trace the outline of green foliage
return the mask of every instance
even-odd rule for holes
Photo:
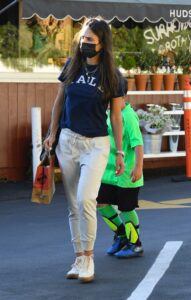
[[[121,54],[115,56],[117,65],[121,66],[126,70],[130,70],[136,67],[136,61],[134,56],[133,55],[121,53]]]
[[[18,28],[9,22],[7,24],[0,26],[0,57],[4,65],[5,65],[14,69],[22,72],[27,71],[32,71],[31,67],[27,67],[24,61],[21,61],[23,60],[19,58],[19,48],[18,35],[19,37]]]
[[[112,27],[113,44],[113,48],[114,52],[130,52],[130,53],[139,51],[142,47],[144,43],[143,32],[139,27],[136,27],[132,29],[128,29],[124,26],[119,27],[121,28],[116,28]]]
[[[162,62],[162,58],[159,54],[157,50],[153,50],[152,48],[147,45],[143,34],[143,30],[138,27],[131,29],[127,29],[124,25],[120,28],[112,28],[113,40],[114,51],[115,55],[116,63],[121,66],[127,70],[129,70],[133,68],[138,67],[143,71],[148,71],[154,68],[161,66]]]
[[[18,57],[18,31],[17,27],[8,22],[7,24],[0,26],[0,50],[1,58],[3,59],[10,58],[14,58]]]
[[[20,39],[19,43],[20,49],[20,53],[21,57],[31,57],[31,53],[33,45],[33,41],[32,38],[33,34],[32,32],[26,24],[27,23],[21,22],[20,27]]]
[[[126,70],[129,70],[135,68],[136,64],[135,58],[134,57],[130,55],[126,55],[123,60],[123,65]]]
[[[175,65],[178,67],[182,67],[183,72],[184,74],[188,74],[191,73],[191,69],[190,71],[191,65],[191,55],[188,49],[179,48],[176,52],[174,56]]]
[[[32,27],[29,28],[23,21],[20,27],[20,40],[18,43],[19,37],[19,33],[17,27],[16,27],[10,23],[0,26],[0,58],[5,65],[19,71],[24,72],[29,72],[33,70],[33,66],[37,64],[42,65],[48,65],[48,59],[51,58],[53,59],[54,63],[60,65],[59,60],[63,55],[63,51],[61,51],[55,47],[55,33],[45,37],[42,46],[37,49],[34,43],[34,35],[40,39],[40,32],[38,28],[39,35],[37,36],[37,25],[34,26],[34,32]]]
[[[53,42],[48,42],[41,51],[39,51],[37,56],[36,57],[37,62],[40,64],[44,64],[44,65],[48,64],[48,59],[51,58],[54,60],[52,61],[56,61],[60,58],[63,57],[63,52],[56,48]]]
[[[141,70],[142,71],[146,71],[150,70],[151,66],[150,57],[151,59],[151,52],[150,50],[146,48],[142,48],[140,52],[136,53],[135,52],[135,57],[137,68],[138,66]]]
[[[162,57],[158,52],[159,51],[148,49],[150,48],[143,47],[140,51],[139,53],[135,53],[135,57],[137,65],[137,67],[140,67],[141,71],[145,71],[156,72],[157,67],[161,67],[163,62],[163,58]]]
[[[151,71],[155,73],[157,68],[160,67],[162,67],[163,63],[163,59],[162,55],[159,54],[157,50],[151,50],[148,56],[149,62],[151,69]]]
[[[117,28],[112,27],[113,43],[113,47],[115,58],[117,65],[122,66],[124,69],[129,70],[136,67],[137,63],[135,54],[140,51],[141,48],[143,48],[145,42],[143,36],[143,31],[138,27],[136,27],[132,29],[128,29],[124,26]]]

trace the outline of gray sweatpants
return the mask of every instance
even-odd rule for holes
[[[70,224],[71,237],[75,253],[91,250],[93,251],[97,228],[96,205],[96,199],[99,189],[101,183],[101,179],[106,166],[110,147],[109,136],[90,138],[84,137],[66,128],[61,130],[58,144],[56,148],[56,152],[61,170],[65,194],[68,202],[69,214],[69,226]]]

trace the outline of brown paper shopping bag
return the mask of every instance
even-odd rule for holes
[[[54,172],[54,160],[55,158],[53,154],[53,156],[47,155],[47,157],[41,162],[37,168],[34,182],[33,184],[32,197],[31,201],[37,203],[46,204],[50,204],[51,201],[53,197],[55,191]]]

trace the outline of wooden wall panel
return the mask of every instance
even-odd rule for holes
[[[37,83],[35,87],[36,91],[36,107],[40,107],[41,109],[41,116],[42,124],[44,124],[45,108],[45,84],[41,83],[38,84]]]
[[[59,85],[53,84],[45,84],[45,99],[44,108],[45,106],[44,115],[44,121],[42,129],[43,135],[45,135],[48,127],[50,123],[51,113],[52,109],[56,94],[57,94],[58,86]]]
[[[168,107],[171,102],[176,103],[182,103],[182,100],[183,96],[178,94],[174,95],[132,95],[126,96],[126,101],[130,103],[133,107],[135,109],[141,108],[145,108],[147,103],[153,103],[163,105]]]
[[[26,84],[27,86],[26,103],[27,101],[27,113],[26,130],[27,140],[29,140],[31,146],[31,135],[32,131],[31,124],[31,111],[32,107],[36,106],[36,84],[34,83],[29,83],[31,84]]]
[[[27,103],[26,99],[27,93],[27,85],[24,83],[22,83],[18,85],[18,122],[17,141],[17,147],[16,151],[17,155],[16,167],[23,167],[23,169],[26,165],[26,161],[25,157],[27,154],[29,150],[28,149],[28,144],[26,140],[27,134],[26,126],[27,120]]]
[[[0,164],[2,167],[6,167],[8,163],[8,142],[7,137],[8,139],[9,125],[9,87],[7,84],[3,84],[1,85],[0,94]]]
[[[42,84],[34,83],[0,83],[0,138],[2,142],[0,144],[0,180],[22,180],[26,178],[26,172],[30,166],[31,152],[31,134],[32,130],[31,125],[31,108],[37,106],[41,107],[42,111],[42,127],[44,128],[48,126],[50,118],[50,114],[57,90],[58,84],[56,83],[47,84],[41,83]]]
[[[180,168],[185,167],[185,157],[176,157],[172,158],[160,158],[148,159],[144,159],[144,170],[152,169],[169,168]]]
[[[17,161],[16,157],[20,155],[16,152],[16,150],[18,146],[18,141],[17,137],[18,131],[18,85],[15,83],[8,85],[9,92],[9,96],[8,101],[9,105],[8,116],[9,114],[8,135],[8,146],[9,144],[8,151],[8,158],[9,156],[8,165],[10,167],[15,167],[16,165],[16,161]]]

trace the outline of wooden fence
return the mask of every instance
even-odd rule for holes
[[[27,171],[30,170],[31,158],[31,107],[41,107],[42,113],[42,131],[45,132],[49,123],[52,105],[57,91],[57,83],[0,83],[0,142],[0,179],[17,180],[22,180],[26,178]]]

